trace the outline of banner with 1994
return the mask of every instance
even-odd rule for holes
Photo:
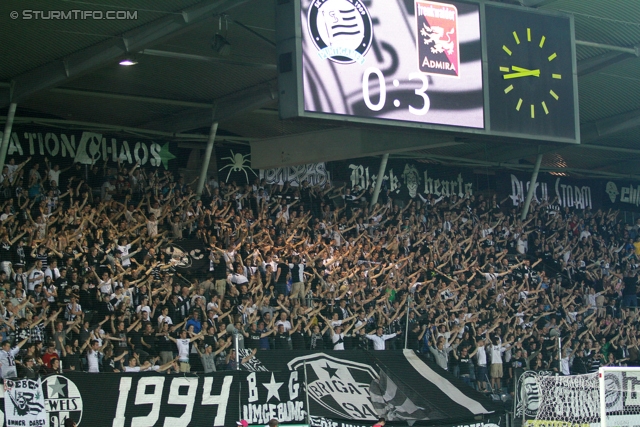
[[[40,394],[26,382],[38,383],[32,380],[10,381],[19,394],[9,406],[19,405],[27,399],[30,403],[27,409],[28,414],[17,417],[6,412],[4,426],[40,426],[61,427],[69,417],[79,426],[103,426],[122,427],[145,426],[215,426],[235,425],[238,420],[245,419],[251,424],[266,425],[273,417],[284,423],[307,423],[307,416],[302,374],[296,370],[284,372],[249,372],[243,371],[208,374],[204,376],[164,375],[141,373],[107,374],[68,373],[50,376],[43,380]],[[26,392],[34,392],[31,398],[15,388],[24,382]],[[45,411],[37,411],[42,405]]]

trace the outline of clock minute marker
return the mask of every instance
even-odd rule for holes
[[[513,36],[515,40],[518,45],[520,44],[520,41],[518,35],[516,31],[513,31]]]
[[[527,36],[528,42],[531,42],[532,40],[531,33],[531,29],[529,28],[527,28]]]
[[[510,56],[512,55],[512,51],[505,45],[503,45],[503,50]]]
[[[523,100],[524,99],[520,98],[515,110],[520,111],[521,105],[522,107]]]
[[[557,56],[557,55],[558,54],[554,53],[548,57],[549,62],[553,61]]]
[[[509,72],[510,70],[510,68],[508,67],[501,67],[499,68],[501,72]]]
[[[550,94],[557,100],[559,100],[559,96],[552,90],[550,90]]]
[[[514,86],[512,85],[510,85],[504,90],[505,94],[506,94],[513,90]]]
[[[560,79],[562,78],[561,74],[552,74],[552,78],[555,79]]]
[[[546,37],[543,35],[541,38],[539,45],[540,48],[543,48],[544,45],[546,40]]]
[[[535,117],[535,105],[533,104],[532,103],[530,107],[531,111],[531,118],[534,119]]]
[[[546,103],[543,100],[542,103],[541,102],[543,108],[546,115],[550,114],[549,113]]]

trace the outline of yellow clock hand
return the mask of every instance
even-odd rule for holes
[[[541,76],[540,75],[540,70],[529,70],[525,72],[519,72],[508,74],[503,75],[503,79],[510,79],[526,77],[532,76],[537,77]]]
[[[525,68],[514,66],[512,66],[511,69],[516,72],[528,72],[532,70],[530,70]]]

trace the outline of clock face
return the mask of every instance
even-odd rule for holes
[[[491,130],[516,133],[524,133],[543,136],[571,138],[576,138],[576,127],[571,28],[569,18],[537,14],[515,9],[487,6],[486,11],[487,21],[487,53],[488,63]]]

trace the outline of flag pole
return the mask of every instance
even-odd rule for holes
[[[409,321],[409,315],[410,309],[411,297],[409,294],[407,297],[407,309],[406,320],[405,335],[405,339],[404,348],[406,351],[408,343]]]
[[[304,361],[303,368],[304,366],[304,371],[305,397],[307,409],[307,423],[309,427],[311,426],[310,421],[310,408],[309,404],[308,387],[307,369],[306,365],[306,361]]]

